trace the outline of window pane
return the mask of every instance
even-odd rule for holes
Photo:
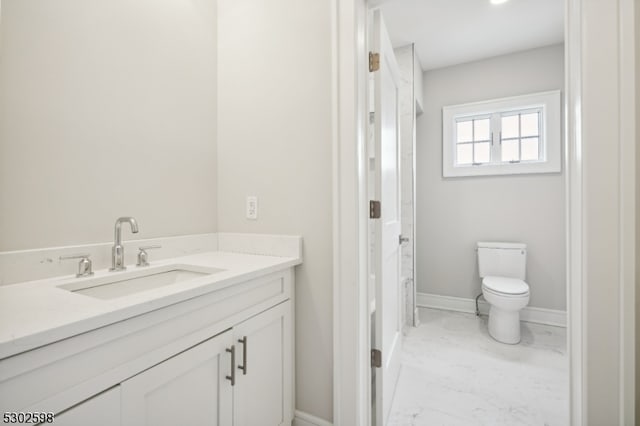
[[[475,143],[474,162],[477,163],[486,163],[490,162],[490,142],[485,142],[483,143]]]
[[[539,122],[538,120],[539,116],[539,112],[534,113],[526,114],[521,115],[521,137],[534,136],[539,136]]]
[[[508,138],[515,138],[519,137],[519,125],[518,121],[519,115],[512,115],[510,116],[503,116],[501,120],[501,130],[503,139]]]
[[[484,119],[474,120],[474,141],[484,141],[490,139],[490,118]]]
[[[473,162],[472,159],[473,154],[472,147],[473,144],[458,144],[457,147],[457,159],[456,163],[460,165],[465,164],[470,164]]]
[[[522,153],[521,154],[521,158],[523,161],[534,160],[539,160],[539,142],[538,138],[528,138],[522,139],[521,146]]]
[[[473,140],[472,131],[473,120],[457,122],[457,142],[469,142]]]
[[[518,140],[510,140],[508,141],[503,141],[502,146],[501,153],[502,161],[505,162],[511,161],[515,161],[519,160],[519,153]]]

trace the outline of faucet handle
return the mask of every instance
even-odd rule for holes
[[[78,265],[78,271],[76,275],[77,278],[83,277],[90,276],[94,275],[92,268],[92,262],[90,258],[91,255],[87,253],[77,254],[73,255],[61,256],[59,258],[60,261],[64,260],[77,259],[81,259]]]
[[[138,253],[136,266],[141,267],[145,266],[149,266],[147,250],[163,248],[162,247],[161,245],[152,245],[150,246],[143,246],[138,248],[139,252]]]

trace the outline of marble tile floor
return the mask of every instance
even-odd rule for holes
[[[408,329],[403,343],[402,366],[387,426],[433,426],[518,425],[564,426],[569,424],[569,391],[568,360],[566,354],[566,329],[522,322],[522,342],[517,345],[506,345],[493,340],[487,332],[487,316],[477,317],[471,314],[420,308],[420,327]]]

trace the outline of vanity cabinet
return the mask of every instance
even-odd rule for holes
[[[125,320],[0,361],[0,409],[7,411],[35,411],[56,413],[55,423],[66,426],[85,425],[111,426],[168,425],[270,426],[291,425],[294,409],[293,306],[293,268],[252,279]]]
[[[229,330],[183,352],[121,383],[122,395],[122,426],[151,425],[155,426],[196,425],[223,425],[244,426],[283,425],[290,420],[288,414],[291,410],[291,387],[284,384],[291,380],[290,365],[291,343],[287,331],[290,326],[290,302],[285,302],[241,323]]]

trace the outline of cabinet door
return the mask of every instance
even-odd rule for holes
[[[267,426],[290,425],[293,418],[293,370],[291,302],[287,301],[233,327],[236,350],[237,383],[233,390],[234,398],[234,426]]]
[[[55,424],[61,426],[84,426],[88,425],[103,426],[115,426],[120,424],[121,415],[120,396],[120,386],[116,386],[81,403],[55,416]]]
[[[231,374],[232,367],[230,354],[226,351],[233,345],[232,332],[227,331],[187,350],[127,380],[122,383],[122,426],[133,426],[219,425],[223,426],[232,425],[232,390],[230,381],[226,377]]]

